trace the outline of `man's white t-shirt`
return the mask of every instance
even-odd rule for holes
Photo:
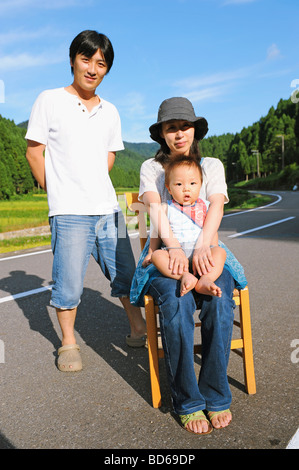
[[[202,159],[201,165],[203,174],[203,181],[199,196],[202,199],[208,200],[213,194],[223,194],[225,198],[225,203],[229,202],[227,191],[224,168],[222,163],[219,159],[207,157]],[[163,166],[152,158],[143,162],[140,172],[140,178],[139,199],[141,200],[144,193],[148,191],[157,192],[161,197],[161,202],[164,203],[171,199],[171,197],[165,186],[165,175]]]
[[[116,152],[124,149],[121,133],[121,125],[118,112],[114,105],[101,98],[99,103],[90,113],[77,96],[71,94],[63,88],[43,91],[38,97],[33,106],[25,138],[45,145],[45,167],[49,212],[49,216],[66,214],[89,215],[99,215],[112,213],[119,210],[116,194],[109,176],[108,167],[108,152]]]

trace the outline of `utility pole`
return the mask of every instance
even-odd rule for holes
[[[259,164],[259,151],[257,150],[252,150],[250,151],[254,154],[256,154],[257,162],[257,177],[260,177]]]
[[[282,171],[284,168],[284,135],[279,134],[281,135],[276,135],[276,136],[281,138],[282,140]]]

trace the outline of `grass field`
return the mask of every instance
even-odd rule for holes
[[[6,201],[0,201],[0,233],[18,230],[26,228],[36,227],[48,224],[48,207],[46,194],[37,194],[33,195],[28,195],[20,197],[16,197],[13,199]]]
[[[2,233],[43,226],[48,226],[48,206],[46,194],[33,194],[20,197],[15,197],[8,201],[0,201],[0,234]],[[51,235],[41,235],[39,236],[34,236],[18,237],[0,240],[0,253],[5,253],[42,246],[51,245]],[[124,194],[125,191],[132,191],[137,192],[138,188],[133,189],[121,188],[117,192],[118,201],[123,213],[126,213],[126,204]],[[131,229],[135,228],[136,223],[128,216],[127,219],[129,224],[128,228]]]
[[[46,194],[36,194],[16,197],[8,201],[0,201],[0,234],[7,232],[16,231],[28,228],[43,226],[48,226],[48,207]],[[0,240],[0,253],[4,253],[43,246],[50,245],[51,241],[50,234],[43,236],[34,236],[20,237]],[[250,198],[244,201],[239,205],[235,204],[229,208],[235,210],[240,209],[244,210],[263,205],[269,202],[272,198],[260,195],[252,196],[250,195]],[[135,222],[126,211],[126,204],[124,196],[125,188],[117,190],[118,201],[123,212],[127,217],[128,229],[135,229]],[[133,191],[138,192],[137,187]],[[132,192],[132,189],[127,190]]]

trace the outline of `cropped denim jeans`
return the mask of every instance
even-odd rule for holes
[[[83,289],[83,282],[91,254],[101,268],[106,278],[110,280],[111,296],[120,298],[129,296],[131,283],[135,268],[135,261],[122,212],[117,212],[113,214],[95,216],[77,215],[60,215],[49,218],[52,236],[52,249],[54,257],[52,273],[53,283],[51,305],[60,309],[73,309],[79,305]]]
[[[235,303],[232,298],[235,285],[234,280],[228,270],[224,269],[222,274],[215,282],[222,290],[222,297],[198,295],[197,299],[201,305],[201,310],[199,318],[201,322],[202,348],[202,363],[198,381],[194,369],[194,313],[198,306],[192,292],[180,297],[180,282],[166,277],[159,277],[153,280],[148,292],[153,296],[159,306],[160,323],[166,368],[171,390],[173,404],[175,412],[180,415],[189,414],[199,410],[220,411],[229,408],[231,401],[231,394],[227,377],[227,368],[230,351]]]

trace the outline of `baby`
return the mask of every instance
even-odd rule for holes
[[[199,198],[202,181],[202,171],[199,161],[191,157],[182,156],[171,159],[165,168],[165,185],[172,199],[163,204],[163,209],[167,215],[171,229],[175,238],[178,240],[181,246],[190,262],[191,267],[193,252],[196,244],[203,227],[209,204],[210,203]],[[185,272],[182,274],[173,274],[169,268],[169,249],[179,249],[176,247],[166,247],[162,245],[162,241],[152,229],[151,234],[149,253],[145,258],[143,262],[143,266],[147,266],[151,261],[159,271],[164,275],[171,278],[181,280],[180,296],[184,295],[192,289],[201,294],[210,295],[221,297],[222,293],[221,290],[214,282],[220,275],[223,269],[226,257],[226,253],[224,249],[218,246],[218,235],[216,234],[212,242],[211,251],[214,261],[214,265],[208,273],[203,275],[199,278],[190,272]]]

